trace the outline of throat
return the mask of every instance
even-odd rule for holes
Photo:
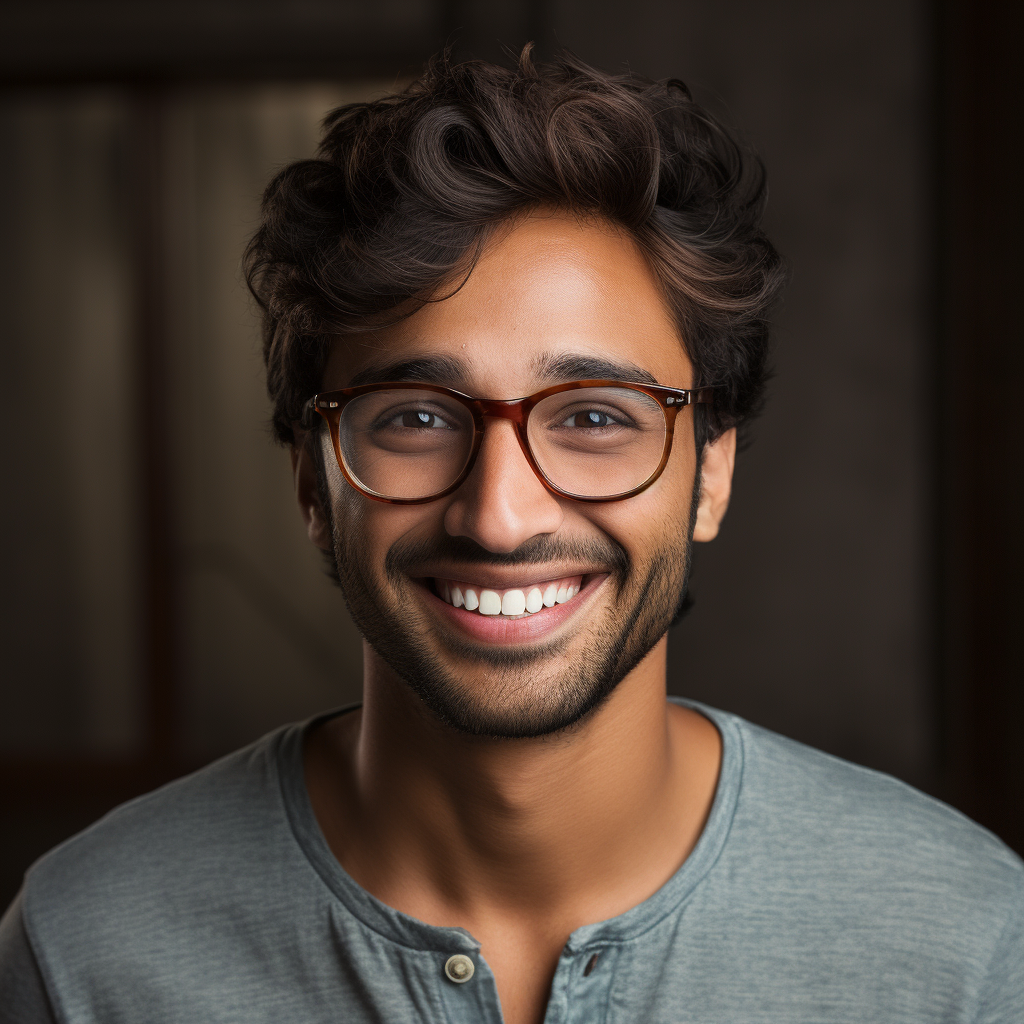
[[[697,840],[713,797],[718,765],[716,729],[694,712],[643,699],[631,679],[620,697],[617,691],[596,717],[569,734],[532,740],[498,741],[454,734],[436,725],[425,728],[423,718],[383,709],[372,694],[361,715],[345,715],[310,735],[306,750],[307,783],[315,813],[332,852],[356,882],[390,907],[430,924],[480,929],[493,921],[537,925],[553,917],[574,927],[619,915],[649,897],[679,868]],[[677,733],[686,744],[682,758],[677,754]],[[696,720],[675,723],[675,711]],[[641,713],[646,703],[659,713]]]

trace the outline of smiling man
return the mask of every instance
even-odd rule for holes
[[[738,429],[757,411],[765,380],[768,309],[780,283],[779,260],[758,226],[765,188],[758,167],[680,86],[605,76],[570,59],[537,69],[526,54],[517,70],[437,62],[408,93],[333,113],[318,158],[285,169],[270,186],[247,265],[264,312],[268,379],[278,437],[290,447],[298,500],[311,541],[323,551],[364,638],[364,702],[276,732],[247,749],[118,811],[37,863],[2,926],[0,988],[3,1021],[462,1022],[469,1024],[1024,1021],[1023,866],[995,837],[901,783],[805,748],[720,711],[666,697],[666,631],[685,606],[691,542],[715,538],[729,502]]]

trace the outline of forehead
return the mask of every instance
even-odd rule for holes
[[[420,379],[448,385],[481,397],[516,399],[555,380],[601,377],[654,381],[679,387],[691,385],[691,368],[676,325],[655,278],[630,235],[599,219],[583,220],[562,212],[539,212],[502,227],[488,243],[471,273],[454,294],[432,301],[401,323],[355,340],[343,339],[334,348],[325,373],[324,390],[375,380]]]

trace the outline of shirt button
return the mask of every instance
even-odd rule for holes
[[[444,967],[445,974],[449,980],[457,984],[461,984],[467,982],[472,978],[475,971],[475,965],[471,958],[463,954],[455,954],[448,958]]]

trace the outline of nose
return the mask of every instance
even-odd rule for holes
[[[513,423],[508,420],[488,418],[475,464],[469,476],[454,494],[445,513],[444,524],[449,535],[468,537],[492,552],[511,552],[535,535],[554,533],[563,521],[563,510],[558,500],[537,476],[519,444]]]

